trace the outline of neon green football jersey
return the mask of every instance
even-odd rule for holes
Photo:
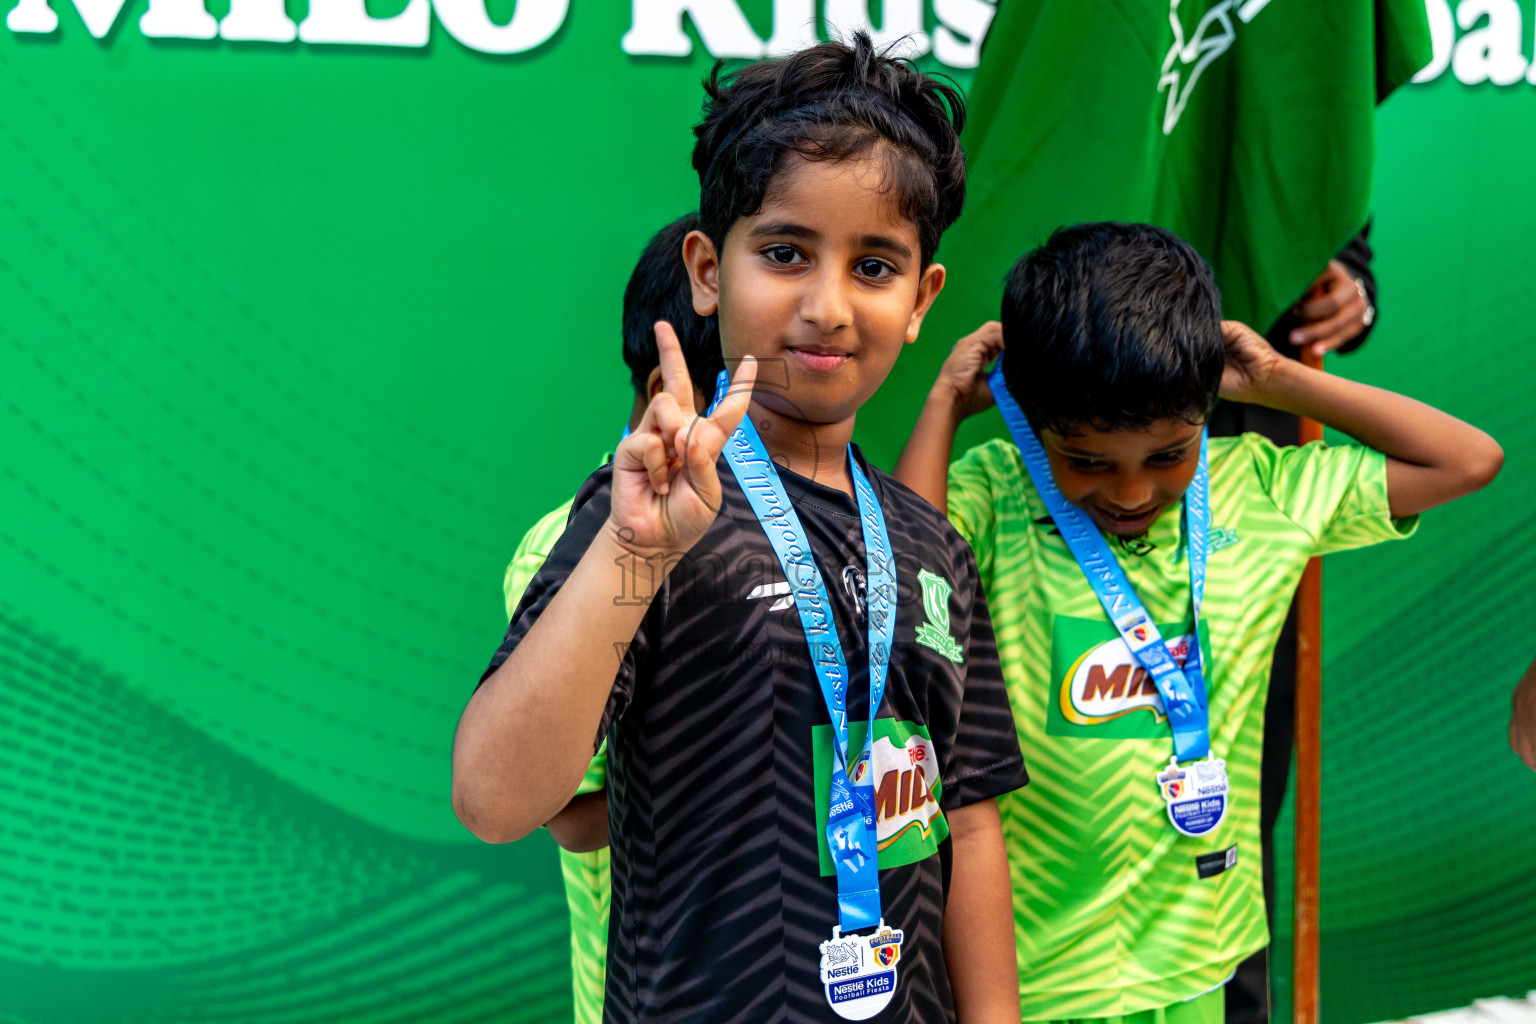
[[[559,853],[571,924],[574,1023],[579,1024],[601,1024],[606,970],[606,945],[611,894],[608,848],[588,853],[573,853],[562,848]],[[568,501],[541,518],[524,536],[506,570],[503,587],[507,614],[510,620],[523,594],[565,529],[572,502]],[[603,789],[606,781],[606,750],[605,745],[594,757],[576,792],[578,796]]]
[[[1384,455],[1356,446],[1279,447],[1254,434],[1209,443],[1211,514],[1208,569],[1201,625],[1213,755],[1226,760],[1231,787],[1227,816],[1211,833],[1192,839],[1173,830],[1155,776],[1172,755],[1172,736],[1155,687],[1119,637],[1048,515],[1011,440],[995,440],[974,448],[949,468],[949,516],[975,550],[1023,751],[1031,768],[1032,785],[999,798],[1012,879],[1022,1011],[1025,1020],[1111,1017],[1178,1003],[1223,983],[1243,958],[1268,942],[1261,882],[1259,803],[1263,714],[1273,650],[1307,559],[1408,535],[1417,519],[1393,520],[1388,510]],[[1190,585],[1179,506],[1166,510],[1143,537],[1108,543],[1176,659],[1181,661],[1192,636]]]

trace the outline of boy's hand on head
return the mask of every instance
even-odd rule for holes
[[[945,361],[927,398],[917,424],[909,438],[893,471],[896,478],[941,511],[945,511],[949,463],[952,456],[956,431],[963,420],[994,405],[995,399],[987,382],[987,367],[1004,349],[1001,323],[991,320],[958,341]]]
[[[723,446],[749,408],[757,362],[749,356],[742,360],[725,398],[711,416],[697,416],[694,407],[694,387],[672,326],[660,320],[655,327],[665,388],[650,401],[639,427],[620,443],[613,462],[612,504],[607,528],[620,546],[643,556],[686,551],[705,533],[720,507],[721,489],[715,464]]]
[[[1237,321],[1223,320],[1222,332],[1226,355],[1226,362],[1219,391],[1221,399],[1261,404],[1268,391],[1275,370],[1285,359],[1274,351],[1266,339],[1247,326]]]
[[[1220,391],[1221,397],[1261,405],[1317,421],[1386,456],[1387,511],[1393,519],[1406,518],[1476,491],[1492,481],[1502,469],[1504,450],[1488,434],[1446,413],[1402,395],[1331,375],[1280,355],[1263,338],[1239,322],[1222,321],[1226,360]]]
[[[962,420],[992,407],[996,403],[987,383],[988,366],[1003,352],[1004,345],[1001,323],[990,320],[957,342],[941,368],[931,395],[949,403],[956,413],[956,418]]]

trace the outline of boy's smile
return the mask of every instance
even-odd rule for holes
[[[879,147],[866,156],[847,160],[812,161],[791,153],[782,159],[759,211],[734,222],[718,255],[708,237],[697,231],[684,242],[684,257],[693,276],[695,309],[703,315],[718,311],[722,349],[729,362],[751,354],[763,365],[753,403],[784,418],[820,426],[845,424],[851,433],[853,415],[884,381],[904,344],[915,341],[924,315],[943,284],[944,269],[935,263],[922,268],[918,227],[901,212],[886,188],[886,156]]]
[[[1040,434],[1056,484],[1068,501],[1085,511],[1099,528],[1116,536],[1131,537],[1145,533],[1163,511],[1181,500],[1197,471],[1202,424],[1164,417],[1141,429],[1097,430],[1090,426],[1080,426],[1069,436],[1047,429]]]

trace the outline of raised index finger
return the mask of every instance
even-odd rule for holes
[[[728,437],[734,432],[750,406],[753,388],[757,373],[757,362],[754,357],[748,356],[742,359],[727,388],[726,395],[709,417],[709,421],[720,429],[723,437]]]
[[[657,321],[654,325],[663,382],[663,390],[673,398],[681,409],[692,409],[694,404],[694,388],[680,344],[672,327],[667,321]]]

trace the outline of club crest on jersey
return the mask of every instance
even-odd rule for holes
[[[953,587],[947,580],[922,568],[917,577],[922,587],[922,602],[927,621],[917,627],[915,638],[917,642],[935,651],[952,662],[961,663],[963,659],[963,650],[950,632],[950,618],[948,599]]]
[[[1208,533],[1208,551],[1213,554],[1217,552],[1240,542],[1241,538],[1234,529],[1212,526]]]
[[[1098,725],[1141,711],[1147,712],[1159,723],[1166,721],[1166,710],[1161,696],[1152,677],[1139,663],[1123,639],[1118,637],[1095,645],[1073,663],[1059,683],[1059,709],[1067,721],[1080,725]],[[1182,667],[1187,659],[1194,635],[1166,639],[1168,650],[1175,663]],[[1137,626],[1138,630],[1150,631],[1149,626]]]

